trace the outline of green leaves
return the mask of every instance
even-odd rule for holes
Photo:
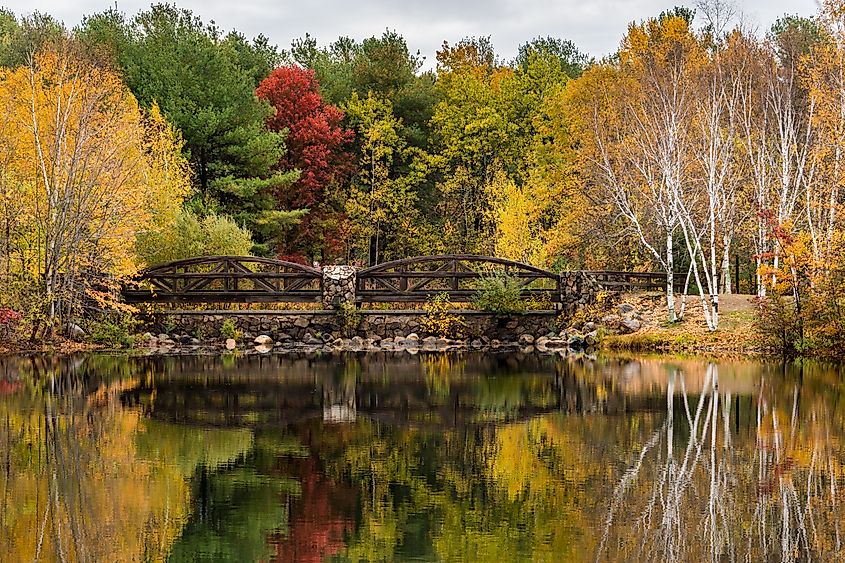
[[[141,234],[138,238],[138,252],[148,266],[191,257],[209,255],[245,255],[251,252],[253,244],[250,232],[240,227],[228,217],[209,214],[202,218],[187,209],[177,213],[173,221],[160,230]]]

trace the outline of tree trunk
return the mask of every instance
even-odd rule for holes
[[[667,232],[666,246],[666,275],[667,273],[666,289],[668,316],[669,322],[676,322],[677,319],[675,310],[674,289],[674,269],[673,246],[673,236],[671,232]]]
[[[722,265],[721,269],[722,279],[722,293],[731,295],[732,291],[730,261],[730,241],[726,234],[723,240],[724,249],[723,250]]]

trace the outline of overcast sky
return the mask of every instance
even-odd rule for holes
[[[191,10],[206,20],[213,20],[225,30],[236,29],[251,37],[262,33],[281,48],[289,47],[291,40],[308,32],[323,45],[344,34],[359,39],[380,34],[387,28],[394,29],[404,36],[412,50],[419,50],[427,59],[426,67],[433,67],[434,54],[444,40],[454,42],[466,36],[490,35],[497,52],[504,60],[513,59],[519,45],[536,36],[551,36],[573,40],[581,51],[598,57],[615,51],[629,22],[653,16],[675,5],[694,5],[694,0],[495,0],[418,0],[409,2],[378,0],[180,0],[177,5]],[[0,4],[21,15],[36,10],[50,13],[71,28],[78,24],[82,16],[104,10],[114,5],[114,0],[0,0]],[[760,30],[765,30],[780,16],[786,13],[807,16],[817,13],[816,0],[738,0],[734,3],[745,15],[745,20]],[[130,15],[149,6],[150,0],[118,0],[118,9]]]

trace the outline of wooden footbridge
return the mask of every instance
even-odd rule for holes
[[[144,270],[135,284],[123,290],[125,302],[201,303],[321,302],[324,270],[288,261],[240,256],[206,256],[166,263]],[[535,297],[557,304],[566,288],[566,276],[573,272],[557,273],[507,259],[477,255],[434,255],[401,259],[357,270],[355,282],[356,302],[420,303],[441,292],[447,292],[452,302],[469,302],[475,294],[478,280],[498,273],[504,273],[520,279],[523,297]],[[608,290],[633,290],[656,291],[665,289],[666,274],[610,271],[582,271]],[[676,276],[675,285],[683,284],[683,276]]]

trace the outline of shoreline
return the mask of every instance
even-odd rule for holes
[[[429,354],[461,352],[537,354],[593,358],[602,353],[621,354],[691,355],[730,359],[739,356],[748,356],[758,359],[783,359],[762,347],[732,346],[721,346],[703,342],[681,341],[654,333],[606,336],[592,346],[572,345],[566,339],[560,338],[534,343],[522,342],[472,342],[444,339],[427,340],[405,339],[390,344],[358,338],[343,339],[339,342],[284,342],[272,346],[250,343],[241,343],[229,349],[224,341],[197,343],[174,343],[170,345],[153,347],[142,345],[129,348],[111,347],[105,345],[64,341],[30,346],[14,347],[0,343],[0,357],[19,356],[34,356],[48,354],[63,356],[75,354],[101,353],[143,357],[191,355],[219,356],[240,355],[276,355],[297,354],[388,353]],[[813,357],[806,359],[825,360]]]

